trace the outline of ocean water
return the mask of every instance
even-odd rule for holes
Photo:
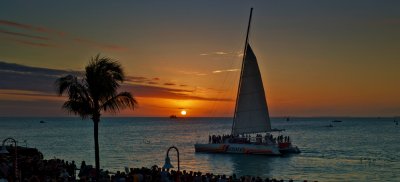
[[[155,164],[159,166],[163,166],[167,149],[174,144],[180,151],[180,170],[210,172],[217,174],[224,174],[251,175],[282,179],[330,181],[400,181],[400,125],[396,125],[391,118],[291,118],[290,122],[282,118],[272,118],[272,128],[286,128],[285,132],[273,134],[289,135],[293,141],[301,150],[301,154],[278,157],[234,154],[207,154],[194,152],[194,143],[199,142],[208,142],[208,134],[229,134],[232,122],[231,118],[188,118],[173,120],[166,118],[102,118],[99,131],[101,167],[113,171],[123,171],[125,166],[130,167],[150,167]],[[70,117],[68,118],[0,118],[0,139],[11,137],[15,138],[20,146],[36,147],[43,153],[45,158],[61,158],[69,161],[75,160],[79,166],[81,160],[94,165],[93,125],[90,120],[82,120],[78,118]],[[177,167],[176,151],[171,150],[170,155],[172,164]],[[341,123],[331,123],[335,119],[343,120]],[[47,123],[39,123],[40,119]],[[330,123],[334,127],[326,127]]]

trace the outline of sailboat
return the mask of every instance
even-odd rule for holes
[[[231,134],[222,136],[209,136],[209,143],[203,144],[198,143],[194,146],[196,152],[223,153],[239,153],[250,154],[273,155],[281,155],[287,153],[301,153],[297,146],[292,145],[289,136],[279,136],[275,138],[270,134],[271,130],[271,124],[261,75],[256,57],[249,43],[249,33],[253,8],[251,8],[249,22],[247,29],[246,39],[239,83]]]

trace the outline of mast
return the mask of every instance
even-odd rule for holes
[[[252,16],[253,8],[251,8],[250,13],[248,25],[247,30],[245,43],[243,55],[242,61],[241,72],[239,81],[238,90],[237,94],[235,107],[233,121],[231,133],[233,136],[233,131],[235,123],[236,114],[238,106],[238,100],[240,93],[241,84],[243,71],[244,63],[246,55],[246,53],[248,42],[250,28]]]

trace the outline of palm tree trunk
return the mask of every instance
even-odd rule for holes
[[[94,135],[95,153],[95,158],[96,176],[96,181],[99,181],[100,166],[99,151],[98,133],[98,125],[100,121],[100,114],[93,116],[94,128]]]

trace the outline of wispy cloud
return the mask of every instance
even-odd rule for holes
[[[154,85],[159,84],[156,82],[153,82],[151,81],[146,83]]]
[[[58,47],[57,45],[45,43],[35,42],[30,41],[26,40],[23,40],[10,38],[6,40],[10,40],[17,43],[31,46],[38,47]]]
[[[174,83],[172,82],[168,82],[160,83],[160,80],[162,80],[158,77],[148,78],[141,76],[127,76],[126,81],[133,83],[142,84],[158,85],[171,86],[179,86],[184,85],[182,86],[186,86],[188,85]]]
[[[235,72],[241,70],[239,69],[228,69],[224,70],[216,70],[211,72],[215,74],[217,73],[228,72]]]
[[[204,76],[208,75],[207,73],[195,72],[179,71],[180,73],[188,75]],[[233,72],[240,71],[240,69],[226,69],[222,70],[215,70],[210,72],[214,74],[220,73],[227,72]]]
[[[136,96],[138,97],[142,97],[163,98],[169,99],[188,100],[195,100],[216,101],[232,101],[232,99],[226,98],[216,98],[197,96],[192,93],[195,91],[191,90],[184,89],[168,88],[155,86],[145,85],[139,85],[133,84],[135,85],[124,85],[122,89],[129,90]]]
[[[234,56],[241,57],[243,56],[243,52],[241,51],[232,52],[218,51],[214,51],[216,52],[205,53],[201,53],[200,56]]]
[[[12,21],[4,20],[0,20],[0,25],[10,26],[13,27],[27,30],[36,32],[45,33],[53,34],[57,35],[62,36],[66,35],[66,33],[61,31],[50,29],[45,27],[37,26],[26,24],[16,22]]]
[[[169,86],[175,86],[177,84],[173,83],[167,82],[165,83],[164,84],[164,85]]]
[[[12,21],[4,20],[0,20],[0,26],[10,29],[15,29],[12,31],[8,30],[0,29],[0,34],[5,34],[10,36],[14,36],[22,38],[35,39],[38,41],[50,41],[45,43],[43,42],[34,42],[30,40],[12,40],[12,41],[26,45],[42,47],[61,47],[61,45],[57,46],[55,42],[51,42],[55,35],[58,39],[66,41],[73,42],[77,44],[89,47],[93,47],[106,50],[119,51],[123,51],[129,48],[123,46],[107,43],[91,40],[87,38],[77,37],[71,35],[64,32],[45,27],[26,24],[21,23]],[[41,35],[33,35],[32,32],[38,33],[43,34]],[[23,33],[19,32],[21,31],[26,31]],[[13,31],[17,29],[19,31]],[[42,35],[44,34],[47,36]]]
[[[230,53],[219,51],[214,53],[217,55],[226,55]]]
[[[49,76],[59,76],[69,74],[78,74],[78,75],[82,73],[81,71],[77,71],[61,70],[56,69],[44,68],[29,66],[19,64],[11,63],[4,62],[0,61],[0,71],[10,71],[23,74],[39,74]]]
[[[203,53],[199,54],[202,56],[217,55],[227,55],[232,53],[221,51],[215,51],[217,52]]]
[[[57,97],[56,95],[42,92],[37,91],[21,90],[14,90],[4,89],[6,90],[0,89],[0,95],[4,95],[11,96],[11,95],[21,97],[27,97],[25,96],[34,97]]]
[[[158,81],[161,79],[157,78],[148,78],[140,76],[127,76],[126,79],[126,81],[135,83],[148,84],[155,85],[160,83]]]
[[[146,77],[136,76],[127,76],[126,79],[126,81],[140,83],[144,82],[148,80]]]
[[[22,65],[3,62],[0,62],[0,89],[22,90],[37,91],[49,93],[55,91],[54,84],[55,79],[62,75],[71,74],[77,74],[77,72],[52,69],[26,66]]]
[[[203,76],[208,75],[206,73],[196,72],[182,71],[177,71],[180,73],[188,75],[190,75]]]
[[[8,31],[0,29],[0,33],[9,35],[21,37],[28,38],[36,39],[41,40],[49,40],[49,38],[41,36],[27,34],[15,32]]]

